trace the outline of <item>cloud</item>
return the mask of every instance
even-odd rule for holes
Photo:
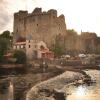
[[[7,7],[8,9],[8,3],[4,1],[6,0],[0,0],[0,31],[2,31],[6,28],[7,28],[11,18],[9,17],[11,17],[9,13],[8,12]]]
[[[0,33],[3,31],[8,30],[13,31],[13,15],[14,13],[19,11],[20,10],[29,10],[27,11],[32,12],[33,8],[34,6],[35,8],[35,3],[33,3],[37,0],[0,0]]]
[[[23,9],[24,11],[25,9],[25,4],[26,0],[0,0],[0,33],[3,31],[8,30],[12,31],[13,25],[13,16],[14,12],[18,12],[18,11]]]
[[[99,0],[0,0],[0,34],[3,31],[8,30],[12,31],[13,27],[13,15],[14,13],[19,11],[20,10],[28,10],[29,13],[31,13],[35,7],[42,7],[45,12],[46,9],[46,11],[50,9],[57,9],[58,13],[58,15],[63,13],[65,16],[66,20],[67,28],[71,28],[75,29],[75,30],[80,32],[80,30],[89,31],[94,31],[98,33],[99,31],[100,33],[100,13],[98,13],[100,8],[99,4]]]

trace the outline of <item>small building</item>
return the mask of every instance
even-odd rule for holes
[[[16,50],[24,50],[26,47],[26,41],[22,42],[17,42],[13,45],[13,49]]]
[[[38,59],[45,58],[50,59],[54,58],[54,53],[48,49],[49,48],[45,45],[47,44],[42,41],[36,41],[32,40],[31,36],[28,36],[25,41],[19,41],[13,44],[13,49],[16,50],[22,50],[26,53],[27,59],[31,60],[37,58]]]
[[[46,44],[42,41],[41,41],[37,43],[37,58],[45,58],[49,59],[50,58],[54,58],[54,53],[47,48]]]
[[[93,56],[86,56],[88,57],[81,58],[82,65],[95,65],[95,57]]]

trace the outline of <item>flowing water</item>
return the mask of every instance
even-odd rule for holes
[[[7,89],[3,89],[1,90],[0,88],[0,100],[7,100],[8,98],[8,93]]]
[[[98,70],[90,70],[85,72],[87,73],[87,74],[91,76],[92,80],[96,82],[97,83],[93,83],[93,84],[89,86],[90,85],[82,85],[75,87],[77,86],[70,86],[66,88],[66,93],[69,94],[66,99],[67,100],[100,100],[100,71]]]
[[[92,80],[96,82],[97,83],[94,83],[90,85],[86,85],[86,84],[78,86],[70,85],[71,86],[66,86],[65,90],[67,95],[66,98],[66,100],[100,100],[100,71],[98,70],[88,70],[90,71],[85,71],[87,74],[91,76]],[[0,100],[13,100],[13,85],[11,82],[9,86],[10,87],[4,88],[1,90],[0,91]]]

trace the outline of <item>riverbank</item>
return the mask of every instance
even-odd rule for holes
[[[66,67],[66,70],[63,66],[63,69],[60,65],[60,67],[56,66],[49,66],[45,73],[38,67],[36,67],[28,69],[28,73],[23,75],[20,75],[14,78],[14,83],[15,87],[14,85],[15,90],[14,94],[15,96],[15,100],[26,100],[26,98],[25,98],[27,93],[31,88],[37,84],[50,79],[58,76],[66,71],[75,73],[79,73],[80,74],[76,76],[79,76],[79,77],[78,80],[83,77],[84,73],[81,73],[83,72],[79,69],[74,69],[72,68],[70,69]],[[74,81],[74,79],[77,80],[77,77],[73,79],[70,80],[72,81],[69,81],[70,83]],[[68,79],[72,78],[70,77],[70,75]],[[50,84],[51,86],[53,85],[51,84]],[[80,77],[81,76],[82,74],[82,77]],[[67,80],[66,78],[65,81]]]
[[[27,71],[28,72],[24,74],[12,75],[7,75],[3,77],[6,77],[1,79],[6,81],[7,80],[9,79],[7,78],[11,78],[12,80],[12,82],[14,86],[14,100],[23,100],[27,99],[25,97],[28,90],[29,92],[29,88],[30,89],[38,83],[39,83],[46,80],[58,75],[64,72],[62,70],[57,68],[54,66],[49,66],[48,71],[47,69],[45,73],[43,73],[43,72],[39,67],[35,67],[31,66],[33,67],[29,67]]]
[[[75,74],[78,78],[78,79],[82,78],[81,76],[83,76],[83,74],[81,70],[83,70],[80,68],[82,68],[81,66],[77,66],[77,68],[74,66],[58,66],[52,65],[54,66],[49,66],[45,73],[41,70],[43,69],[39,69],[41,68],[36,66],[30,66],[32,67],[28,66],[27,69],[27,73],[23,74],[21,74],[10,76],[12,75],[4,76],[7,77],[11,77],[13,78],[14,92],[14,100],[26,100],[26,95],[29,90],[34,86],[37,84],[40,84],[42,82],[50,79],[51,81],[51,78],[58,77],[58,76],[66,71],[69,73],[75,73]],[[75,76],[73,80],[73,78],[71,77],[69,76],[69,78],[66,79],[65,77],[65,79],[63,77],[62,80],[64,79],[65,81],[64,81],[65,83],[63,84],[67,84],[68,80],[71,78],[72,78],[69,82],[70,82],[70,83],[74,81],[75,78],[77,81],[77,79]],[[55,84],[54,87],[56,84],[57,80],[53,83]],[[61,87],[59,85],[59,81],[57,87]],[[65,76],[66,78],[68,75],[66,74]],[[52,86],[51,82],[49,86]],[[59,78],[58,80],[60,81]],[[87,68],[86,66],[85,68]]]
[[[42,94],[42,93],[38,91],[46,89],[52,91],[53,89],[58,90],[60,90],[60,92],[63,88],[63,91],[65,87],[64,86],[68,84],[70,84],[76,81],[76,80],[80,80],[83,79],[84,75],[82,73],[70,71],[68,71],[64,72],[64,73],[53,78],[46,81],[40,83],[36,85],[27,93],[26,100],[54,100],[52,96],[46,97],[46,94]]]

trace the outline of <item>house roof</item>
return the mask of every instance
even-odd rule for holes
[[[26,40],[25,42],[17,42],[13,45],[25,45],[26,44]]]

